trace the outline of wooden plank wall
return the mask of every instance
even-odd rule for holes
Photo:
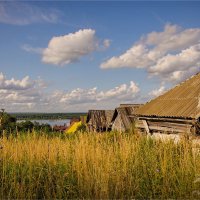
[[[190,120],[181,121],[177,121],[172,119],[171,121],[165,121],[157,119],[158,120],[154,119],[156,118],[152,119],[149,118],[145,120],[147,125],[148,125],[148,128],[151,133],[155,132],[172,133],[191,133],[191,130],[195,123]],[[139,129],[146,130],[147,128],[144,123],[144,119],[136,119],[135,123],[135,127]]]

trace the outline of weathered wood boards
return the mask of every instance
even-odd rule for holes
[[[132,115],[134,115],[135,111],[143,104],[120,104],[120,106],[115,109],[113,117],[111,121],[112,125],[112,130],[116,130],[120,132],[124,132],[130,130],[132,127],[134,120],[134,118],[129,117]]]
[[[91,132],[98,132],[109,131],[111,128],[111,120],[113,116],[114,111],[112,110],[89,110],[88,113],[86,122],[88,127],[88,131]]]
[[[113,130],[117,130],[121,132],[127,131],[131,127],[134,122],[136,128],[140,131],[149,134],[156,132],[167,133],[179,133],[200,134],[200,72],[185,81],[179,84],[167,92],[152,100],[144,105],[138,104],[121,104],[120,107],[116,108],[114,112],[113,117],[109,118],[106,115],[105,111],[89,111],[87,123],[90,130],[102,131],[112,129]]]
[[[199,134],[200,132],[200,126],[199,122],[200,112],[200,72],[185,81],[181,83],[162,95],[161,95],[147,103],[143,106],[136,110],[135,115],[136,120],[135,125],[139,130],[144,131],[148,133],[150,131],[151,133],[155,132],[172,133],[187,133],[194,134],[192,133]]]
[[[178,120],[168,119],[152,118],[137,118],[135,122],[135,127],[144,131],[148,134],[151,133],[159,132],[168,133],[192,133],[192,128],[196,127],[195,126],[195,121],[191,120]]]

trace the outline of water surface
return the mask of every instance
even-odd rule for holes
[[[68,119],[60,119],[54,120],[56,119],[52,120],[48,119],[50,120],[27,120],[32,122],[35,123],[33,122],[38,122],[40,124],[50,124],[52,126],[56,125],[60,126],[63,125],[61,126],[67,125],[68,126],[70,122],[70,120]],[[21,122],[26,120],[17,120],[17,122]]]

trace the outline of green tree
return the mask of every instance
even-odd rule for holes
[[[15,130],[16,126],[16,118],[5,112],[4,113],[4,109],[1,109],[0,118],[0,133],[1,133],[4,131],[2,130],[11,131]]]
[[[18,132],[19,131],[24,131],[22,132],[32,131],[32,130],[34,126],[33,122],[29,121],[24,121],[17,123]]]

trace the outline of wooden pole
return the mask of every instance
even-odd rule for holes
[[[142,120],[144,126],[147,133],[147,135],[151,135],[150,132],[149,127],[146,120]]]

